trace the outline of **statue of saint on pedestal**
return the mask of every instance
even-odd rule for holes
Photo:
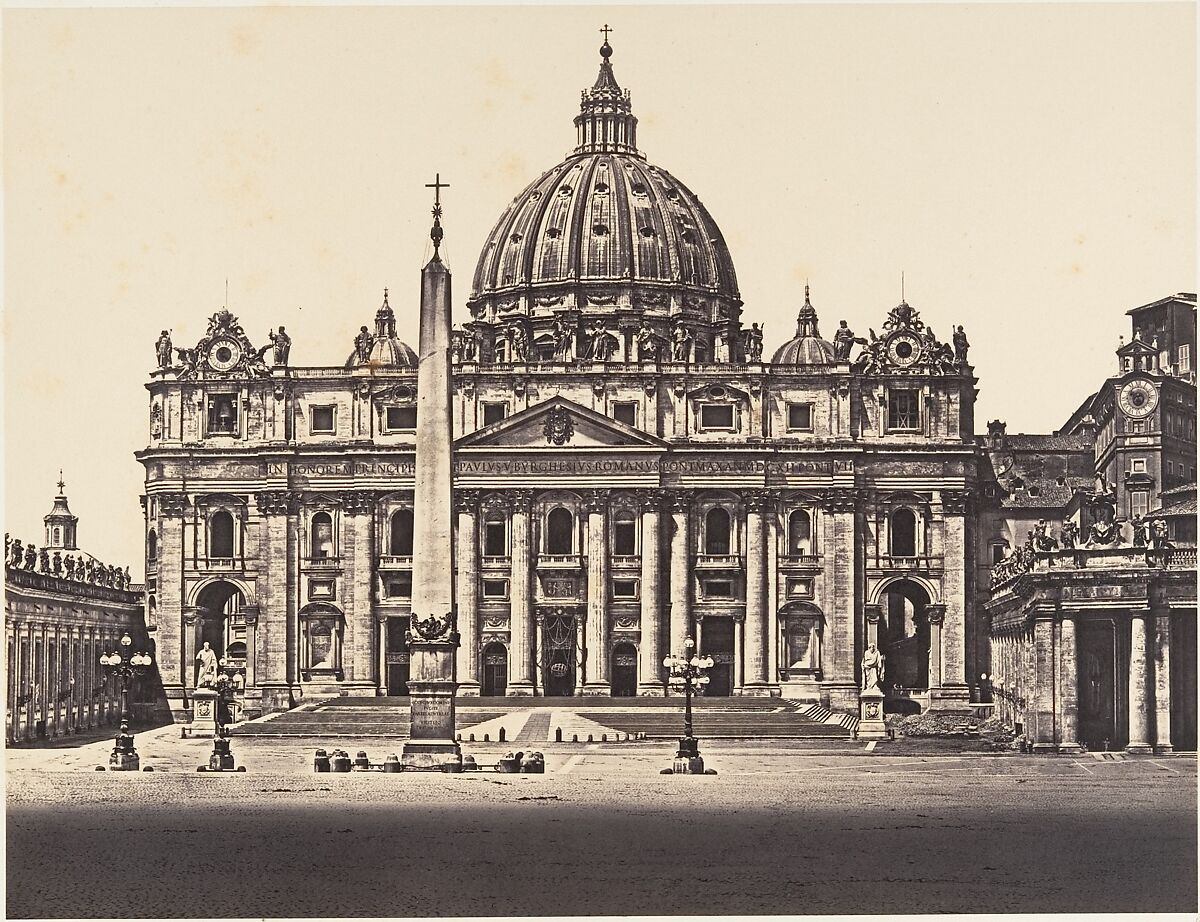
[[[196,660],[198,664],[197,669],[196,688],[214,687],[216,682],[218,661],[215,653],[207,640],[197,655]]]

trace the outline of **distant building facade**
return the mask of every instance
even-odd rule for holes
[[[130,582],[128,570],[106,565],[77,547],[78,519],[71,513],[61,480],[52,511],[45,516],[44,544],[40,547],[5,534],[6,741],[12,743],[65,735],[115,723],[119,710],[119,687],[104,675],[98,657],[119,648],[119,639],[127,632],[145,649],[149,646],[142,614],[143,586]],[[138,692],[137,698],[153,697]]]
[[[1008,436],[1001,422],[990,423],[987,444],[998,484],[985,490],[990,545],[980,563],[990,571],[990,599],[984,608],[990,619],[992,682],[1001,715],[1027,733],[1035,748],[1068,751],[1080,748],[1170,751],[1196,748],[1196,478],[1195,295],[1185,292],[1131,310],[1133,338],[1117,350],[1117,373],[1085,400],[1060,431],[1051,436]]]
[[[606,41],[597,83],[583,93],[575,151],[519,194],[501,216],[480,255],[467,305],[470,319],[453,337],[456,543],[445,564],[456,569],[460,693],[488,695],[662,695],[664,658],[691,638],[715,660],[710,695],[780,695],[855,710],[863,652],[872,642],[886,651],[891,693],[917,707],[961,705],[989,664],[989,640],[974,590],[981,535],[978,503],[992,477],[986,447],[975,440],[975,384],[961,326],[943,343],[907,302],[881,313],[868,337],[844,324],[826,340],[806,289],[794,336],[766,360],[760,326],[744,323],[733,261],[714,219],[688,188],[639,153],[629,93],[617,86]],[[363,326],[344,365],[293,368],[284,328],[259,349],[227,310],[216,313],[196,346],[178,350],[164,331],[150,383],[149,445],[137,455],[146,470],[146,610],[167,695],[177,719],[186,719],[203,642],[245,670],[248,713],[291,707],[314,696],[403,694],[406,690],[416,406],[415,355],[397,337],[387,294],[372,327]]]

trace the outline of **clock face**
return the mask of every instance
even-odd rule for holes
[[[217,371],[228,371],[236,365],[241,357],[241,346],[234,340],[223,337],[212,342],[209,347],[207,356],[209,365]]]
[[[919,359],[921,348],[920,341],[914,336],[908,333],[899,333],[890,339],[887,346],[887,356],[894,365],[904,367],[913,365]]]
[[[1128,416],[1134,418],[1143,418],[1153,413],[1158,401],[1158,393],[1154,386],[1145,380],[1133,380],[1125,384],[1119,392],[1118,401],[1123,412]]]

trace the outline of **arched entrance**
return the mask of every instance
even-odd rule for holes
[[[613,648],[611,663],[611,694],[615,697],[632,697],[636,696],[637,678],[637,651],[633,644],[627,643],[620,643]]]
[[[544,666],[543,679],[545,695],[549,697],[566,697],[574,695],[577,676],[577,658],[576,653],[577,633],[575,616],[560,609],[553,614],[546,614],[544,620]]]
[[[878,647],[885,656],[885,691],[897,686],[906,691],[926,691],[929,687],[930,632],[928,609],[931,601],[927,592],[919,583],[908,579],[902,579],[887,585],[880,597],[881,616]]]
[[[734,687],[734,625],[730,618],[719,618],[709,617],[704,619],[698,630],[701,634],[699,648],[702,655],[711,657],[715,664],[708,672],[709,682],[704,691],[705,696],[732,696]]]
[[[498,642],[489,643],[484,649],[482,654],[483,666],[483,678],[481,692],[482,696],[489,697],[501,697],[505,695],[507,689],[508,653],[505,645]]]
[[[386,623],[387,632],[385,657],[387,670],[386,679],[387,696],[405,696],[409,694],[408,683],[410,675],[410,659],[406,636],[409,624],[409,617],[389,617]]]
[[[198,652],[206,641],[219,659],[224,658],[227,651],[234,652],[240,648],[243,661],[246,655],[246,625],[242,612],[245,602],[243,594],[237,586],[225,581],[217,581],[203,588],[197,596],[197,607],[198,611],[196,645]],[[197,664],[193,663],[193,683],[195,679],[194,670]]]

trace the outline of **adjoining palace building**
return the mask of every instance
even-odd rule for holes
[[[961,327],[944,344],[906,302],[869,319],[882,335],[856,336],[845,323],[824,339],[809,292],[797,293],[797,334],[765,360],[759,324],[745,322],[732,257],[713,218],[690,189],[639,153],[630,96],[615,80],[606,41],[598,79],[582,96],[575,152],[532,182],[502,213],[479,257],[467,306],[470,319],[453,336],[455,548],[461,693],[483,695],[663,695],[663,658],[690,637],[716,662],[708,694],[783,696],[856,712],[863,652],[873,642],[887,653],[887,690],[895,708],[957,707],[988,691],[992,651],[986,617],[991,542],[1002,494],[985,441],[975,438],[975,379]],[[287,708],[314,696],[406,693],[417,358],[397,337],[386,292],[371,329],[364,326],[343,365],[292,368],[284,328],[261,350],[249,341],[235,317],[220,310],[194,348],[174,349],[164,333],[150,384],[150,445],[137,455],[146,468],[147,606],[164,687],[178,719],[187,713],[201,643],[246,666],[247,711]]]

